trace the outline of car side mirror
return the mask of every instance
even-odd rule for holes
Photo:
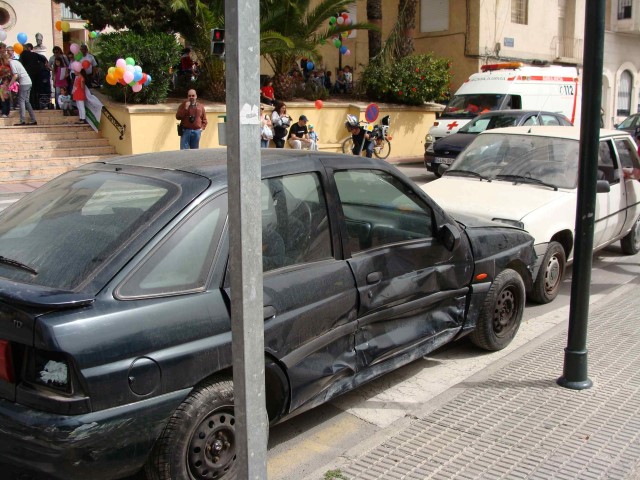
[[[596,189],[596,193],[606,193],[610,192],[610,185],[608,181],[606,180],[597,180]]]
[[[440,164],[438,167],[438,173],[441,177],[450,167],[450,165],[446,164]]]
[[[452,251],[456,249],[460,243],[461,239],[460,230],[449,224],[445,224],[440,227],[439,232],[439,236],[441,241],[447,250]]]
[[[616,128],[618,128],[619,124],[615,123],[614,123],[613,127]]]

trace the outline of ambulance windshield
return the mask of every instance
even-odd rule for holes
[[[479,114],[494,110],[499,110],[505,97],[505,94],[469,94],[467,95],[454,95],[443,112],[447,117],[464,117],[471,118]],[[508,105],[503,108],[512,108]]]

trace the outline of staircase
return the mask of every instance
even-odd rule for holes
[[[78,116],[64,116],[62,111],[50,110],[35,111],[38,124],[34,126],[13,126],[20,121],[18,111],[11,111],[10,118],[0,118],[0,130],[2,134],[0,138],[0,210],[25,194],[57,176],[81,165],[115,155],[115,150],[101,135],[86,124],[77,124]],[[26,113],[26,121],[31,120]]]

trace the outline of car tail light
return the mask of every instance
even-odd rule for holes
[[[10,343],[6,340],[0,340],[0,379],[12,383],[14,382],[14,373],[13,369],[11,347]]]

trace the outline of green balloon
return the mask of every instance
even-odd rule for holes
[[[333,41],[335,47],[338,48],[342,45],[342,43],[339,39],[335,39],[334,42]]]
[[[335,24],[337,19],[336,18],[335,16],[331,16],[329,20],[329,24],[332,25],[334,25]]]
[[[133,58],[129,57],[128,56],[125,60],[126,64],[129,65],[135,66],[135,60]]]
[[[74,56],[75,60],[80,61],[83,57],[83,56],[82,52],[79,52]]]

